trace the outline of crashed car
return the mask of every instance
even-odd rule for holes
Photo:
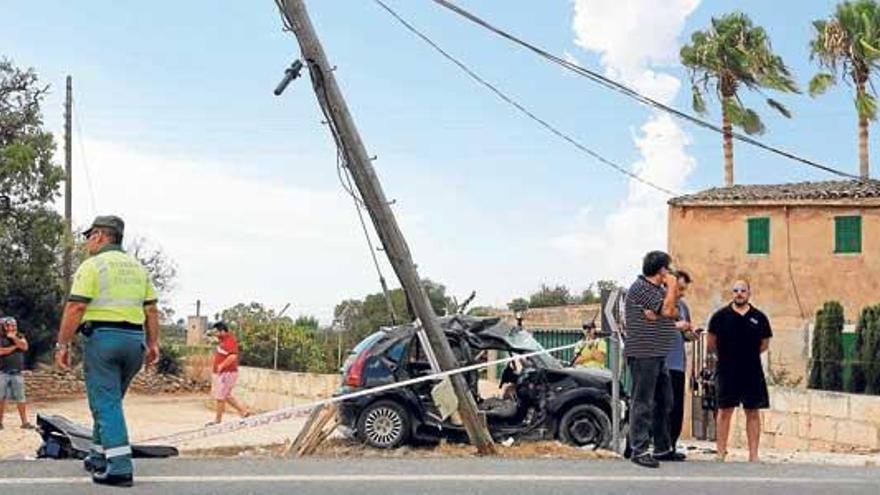
[[[500,381],[501,396],[480,397],[477,371],[465,372],[464,376],[480,410],[485,414],[490,433],[497,440],[543,440],[556,439],[577,446],[609,447],[612,437],[611,404],[612,376],[608,370],[567,368],[549,354],[538,354],[511,361],[504,369]],[[427,381],[343,400],[338,404],[339,428],[345,436],[358,439],[374,448],[393,448],[409,443],[417,444],[436,443],[442,439],[467,442],[467,433],[455,416],[443,418],[431,392],[440,380]],[[336,395],[342,395],[429,375],[436,371],[436,362],[432,365],[426,336],[420,327],[411,324],[385,328],[367,337],[354,348],[342,369],[342,385]],[[439,320],[460,367],[485,361],[489,350],[514,356],[544,350],[528,331],[503,323],[497,318],[478,318],[456,315]]]

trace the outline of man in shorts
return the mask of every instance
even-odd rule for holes
[[[225,408],[227,403],[237,410],[242,417],[248,417],[249,413],[235,398],[232,393],[238,377],[238,346],[234,335],[230,332],[225,322],[219,321],[212,326],[218,343],[214,353],[213,364],[213,377],[212,390],[216,405],[216,413],[215,420],[207,424],[209,426],[221,423]]]
[[[0,319],[0,429],[3,429],[3,419],[6,401],[16,404],[21,422],[21,429],[34,429],[33,425],[28,420],[26,409],[25,382],[22,373],[24,369],[24,355],[29,348],[27,340],[23,335],[19,334],[16,319],[9,317]]]
[[[716,381],[718,411],[717,422],[717,448],[719,460],[723,461],[727,453],[727,444],[732,416],[736,407],[743,406],[746,418],[746,428],[750,462],[757,462],[761,427],[760,409],[769,408],[769,396],[760,356],[768,349],[772,333],[769,318],[750,303],[750,284],[744,280],[737,280],[732,287],[733,301],[713,314],[709,324],[707,346],[709,351],[717,352]]]

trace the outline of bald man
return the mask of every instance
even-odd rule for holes
[[[713,315],[709,323],[707,346],[710,352],[715,351],[718,359],[716,368],[718,409],[717,426],[717,447],[719,460],[725,460],[731,419],[736,407],[743,406],[746,418],[746,428],[750,462],[757,462],[761,427],[760,409],[769,408],[769,396],[760,357],[769,347],[772,332],[769,320],[766,315],[750,303],[751,289],[747,280],[737,280],[732,287],[732,301]]]

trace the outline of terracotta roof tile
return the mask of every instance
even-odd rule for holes
[[[740,203],[754,201],[801,201],[846,200],[869,198],[880,198],[880,180],[849,180],[793,183],[764,185],[735,185],[731,187],[725,187],[713,188],[692,194],[680,196],[669,200],[669,205],[679,205],[691,203],[726,203],[731,202]]]

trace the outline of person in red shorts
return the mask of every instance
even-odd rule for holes
[[[212,391],[216,404],[216,419],[205,426],[209,426],[221,423],[225,408],[227,403],[237,410],[242,417],[246,417],[250,415],[249,411],[233,396],[232,392],[238,377],[238,346],[234,335],[230,332],[225,322],[219,321],[212,326],[218,343],[214,353],[213,364],[213,376]]]

